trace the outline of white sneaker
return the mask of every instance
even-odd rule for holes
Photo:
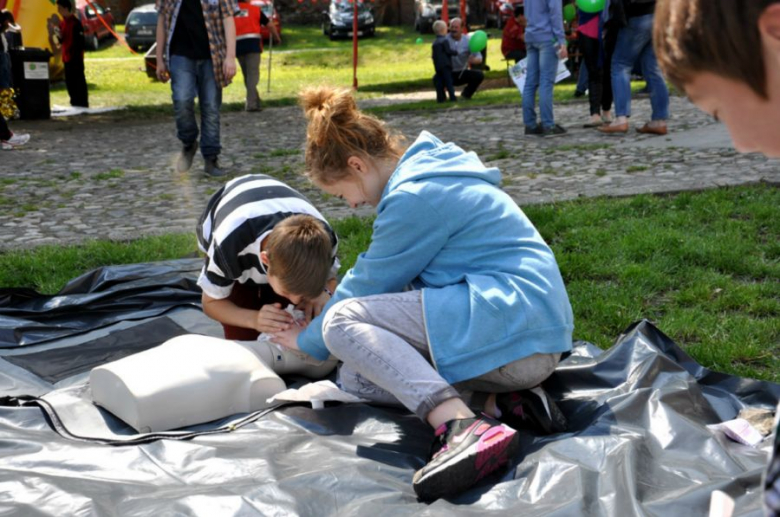
[[[4,141],[0,141],[0,149],[5,150],[9,150],[13,149],[13,146],[10,144],[8,144]]]
[[[24,145],[30,140],[30,134],[16,134],[12,133],[12,137],[7,140],[2,141],[3,149],[6,149]],[[6,145],[11,146],[6,148]]]

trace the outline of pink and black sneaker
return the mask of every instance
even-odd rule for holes
[[[567,419],[552,399],[541,387],[538,386],[534,388],[496,395],[496,404],[501,412],[500,420],[517,430],[527,430],[537,434],[548,435],[567,431],[568,425]]]
[[[515,430],[483,414],[481,417],[448,421],[437,429],[430,460],[424,467],[416,472],[413,478],[413,488],[420,499],[424,501],[432,501],[445,496],[456,495],[469,488],[485,476],[508,464],[509,460],[516,454],[519,446],[519,436]]]

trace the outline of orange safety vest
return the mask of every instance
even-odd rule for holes
[[[234,16],[236,31],[236,40],[252,38],[261,38],[261,22],[260,24],[261,13],[259,7],[248,2],[238,2],[240,12]]]

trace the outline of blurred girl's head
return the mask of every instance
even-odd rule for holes
[[[308,122],[305,156],[306,174],[315,184],[327,192],[345,199],[354,207],[363,204],[376,205],[389,175],[403,152],[400,138],[391,134],[385,127],[384,123],[359,111],[352,93],[348,90],[325,87],[308,88],[300,94],[300,101]]]

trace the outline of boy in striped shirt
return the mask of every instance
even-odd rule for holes
[[[336,259],[337,241],[336,234],[320,213],[304,196],[284,183],[265,175],[247,175],[230,181],[211,197],[198,223],[197,232],[199,247],[207,256],[198,282],[203,291],[203,312],[223,325],[226,339],[253,340],[261,333],[272,333],[289,329],[294,323],[292,316],[284,310],[290,303],[306,313],[307,321],[319,314],[335,287],[339,264]]]

